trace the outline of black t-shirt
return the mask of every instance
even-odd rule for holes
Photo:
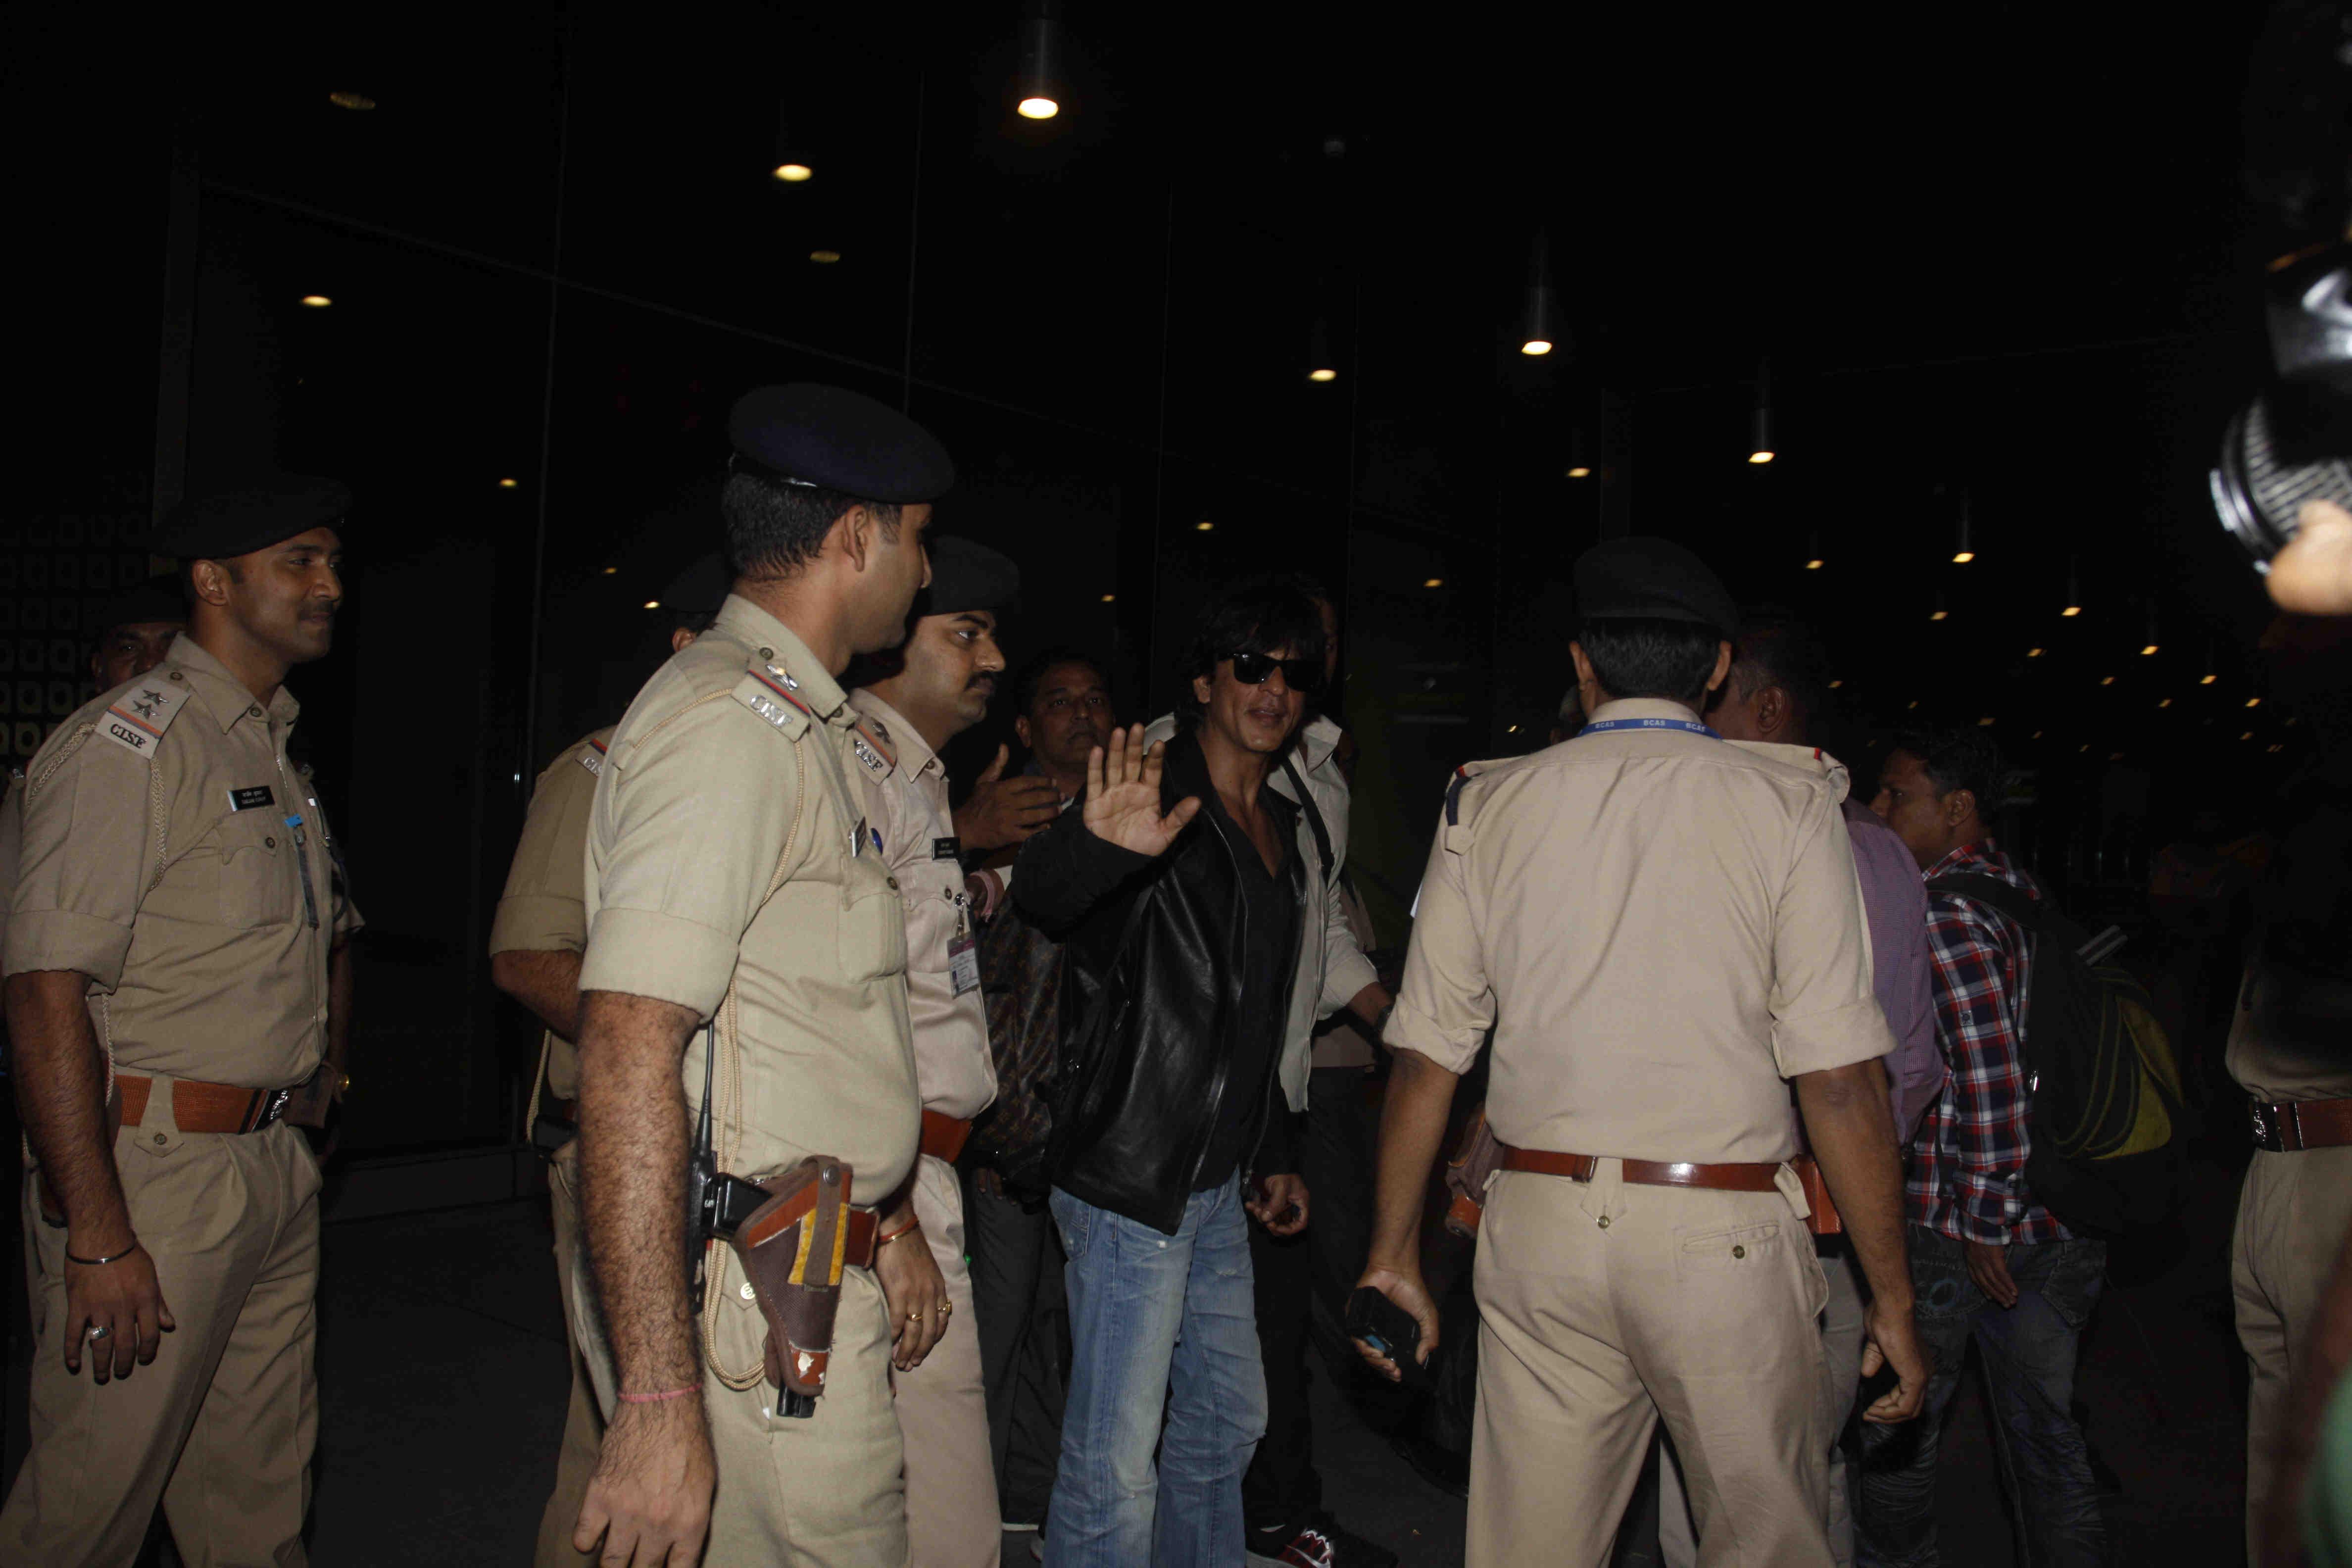
[[[1304,878],[1296,843],[1295,806],[1271,790],[1262,790],[1257,800],[1272,819],[1283,851],[1279,870],[1269,876],[1257,848],[1245,831],[1228,816],[1213,791],[1208,792],[1202,815],[1229,847],[1238,866],[1245,909],[1245,931],[1234,934],[1242,943],[1243,980],[1241,998],[1223,1045],[1229,1053],[1226,1086],[1194,1189],[1204,1192],[1223,1184],[1249,1155],[1260,1131],[1286,1028],[1289,989],[1295,973]]]

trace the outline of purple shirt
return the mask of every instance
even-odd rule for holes
[[[1842,805],[1852,845],[1872,947],[1874,992],[1897,1045],[1886,1059],[1897,1139],[1907,1143],[1921,1117],[1940,1097],[1948,1071],[1937,1045],[1933,1004],[1933,969],[1928,942],[1928,910],[1924,881],[1916,861],[1899,837],[1867,807],[1849,797]]]

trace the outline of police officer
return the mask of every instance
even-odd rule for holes
[[[576,1050],[581,955],[587,942],[583,878],[593,789],[614,730],[609,725],[583,737],[556,756],[537,781],[490,935],[491,974],[495,985],[528,1007],[547,1026],[527,1120],[532,1140],[550,1158],[549,1192],[559,1288],[564,1300],[572,1385],[553,1490],[542,1514],[534,1559],[540,1568],[563,1568],[588,1561],[572,1547],[572,1537],[601,1443],[603,1426],[577,1337],[570,1331],[579,1228],[576,1151],[578,1074]],[[657,605],[671,618],[670,652],[679,651],[707,627],[727,593],[728,580],[716,554],[698,559],[665,589]]]
[[[1890,1362],[1901,1383],[1864,1414],[1874,1422],[1909,1418],[1926,1390],[1901,1229],[1900,1178],[1883,1066],[1893,1042],[1875,998],[1851,853],[1832,781],[1724,743],[1696,713],[1729,669],[1738,617],[1715,574],[1678,545],[1637,538],[1597,545],[1576,563],[1582,635],[1570,647],[1588,723],[1578,737],[1531,756],[1464,769],[1449,790],[1387,1039],[1398,1050],[1382,1126],[1380,1187],[1368,1284],[1411,1313],[1425,1354],[1440,1326],[1415,1256],[1423,1192],[1456,1081],[1494,1026],[1490,1125],[1507,1152],[1488,1191],[1475,1277],[1482,1323],[1467,1542],[1469,1564],[1602,1563],[1659,1419],[1682,1458],[1703,1564],[1826,1564],[1826,1464],[1832,1415],[1817,1317],[1828,1292],[1803,1218],[1786,1081],[1793,1079],[1813,1147],[1874,1291],[1864,1370]]]
[[[2226,1046],[2225,1067],[2246,1094],[2254,1151],[2242,1184],[2232,1244],[2232,1283],[2237,1332],[2251,1366],[2247,1455],[2248,1561],[2287,1561],[2301,1498],[2281,1494],[2285,1456],[2297,1416],[2324,1376],[2323,1299],[2332,1266],[2352,1226],[2352,969],[2347,958],[2352,908],[2341,884],[2352,837],[2352,752],[2336,744],[2288,796],[2303,808],[2256,890],[2257,932]]]
[[[101,605],[91,625],[93,635],[89,668],[97,691],[105,692],[154,668],[166,657],[173,639],[186,628],[188,613],[177,578],[168,574],[148,578],[121,590]]]
[[[590,933],[581,977],[581,1156],[586,1237],[609,1361],[598,1383],[609,1426],[574,1540],[607,1563],[894,1564],[907,1561],[900,1439],[887,1386],[893,1327],[869,1266],[877,1248],[922,1246],[906,1231],[911,1215],[862,1210],[848,1220],[825,1388],[811,1417],[795,1418],[764,1375],[762,1308],[726,1248],[711,1248],[699,1321],[680,1265],[689,1104],[701,1101],[706,1049],[715,1051],[714,1126],[719,1168],[755,1180],[824,1154],[853,1166],[853,1201],[872,1206],[898,1193],[916,1162],[920,1109],[908,1018],[904,908],[873,838],[856,783],[883,748],[836,682],[854,655],[896,645],[928,573],[922,535],[953,468],[934,438],[894,410],[841,389],[800,384],[750,392],[730,415],[734,463],[720,497],[732,592],[709,631],[653,677],[615,731],[595,788],[584,895]],[[706,1019],[714,1042],[686,1050]]]
[[[905,1449],[908,1541],[912,1560],[927,1568],[994,1568],[1002,1536],[956,1162],[975,1118],[995,1098],[996,1081],[980,982],[977,934],[941,752],[950,739],[982,720],[1006,662],[998,646],[999,617],[1019,593],[1018,568],[1001,553],[963,539],[945,538],[930,548],[932,576],[900,649],[873,659],[877,677],[849,698],[889,749],[887,773],[866,768],[868,816],[906,911],[908,1005],[922,1109],[922,1152],[913,1185],[914,1214],[929,1248],[890,1247],[884,1284],[898,1328],[896,1406]]]
[[[161,666],[100,696],[62,725],[32,761],[23,804],[23,850],[6,938],[5,988],[20,1108],[37,1170],[26,1184],[25,1225],[39,1237],[30,1449],[0,1517],[0,1562],[129,1564],[159,1501],[184,1555],[195,1561],[299,1563],[316,1424],[314,1352],[320,1172],[292,1117],[321,1122],[326,1100],[341,1091],[351,993],[345,941],[361,921],[343,893],[339,857],[307,783],[285,753],[299,705],[282,685],[289,668],[327,654],[342,591],[339,573],[347,490],[332,481],[291,479],[181,507],[151,547],[184,562],[191,618]]]

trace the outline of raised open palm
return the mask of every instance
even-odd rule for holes
[[[1144,746],[1142,725],[1135,725],[1124,731],[1113,727],[1107,750],[1097,746],[1089,752],[1083,824],[1094,835],[1133,852],[1154,858],[1164,853],[1200,808],[1199,797],[1187,797],[1163,815],[1160,805],[1164,745]]]

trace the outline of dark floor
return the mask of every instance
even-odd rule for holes
[[[323,1403],[312,1557],[327,1568],[525,1563],[549,1482],[566,1390],[561,1329],[541,1200],[529,1199],[327,1226],[320,1364]],[[2215,1175],[2189,1217],[2199,1243],[2168,1266],[2125,1257],[2085,1343],[2078,1392],[2097,1452],[2122,1481],[2110,1508],[2117,1563],[2227,1565],[2241,1562],[2242,1375],[2231,1328],[2224,1247],[2235,1183]],[[1325,1379],[1317,1385],[1319,1455],[1331,1508],[1350,1529],[1391,1546],[1411,1568],[1460,1563],[1464,1506],[1421,1480]],[[1967,1393],[1947,1447],[1942,1510],[1947,1563],[1990,1568],[2012,1563],[1974,1392]],[[21,1457],[26,1355],[21,1290],[12,1288],[5,1469]],[[1006,1537],[1008,1568],[1026,1563],[1029,1537]]]

